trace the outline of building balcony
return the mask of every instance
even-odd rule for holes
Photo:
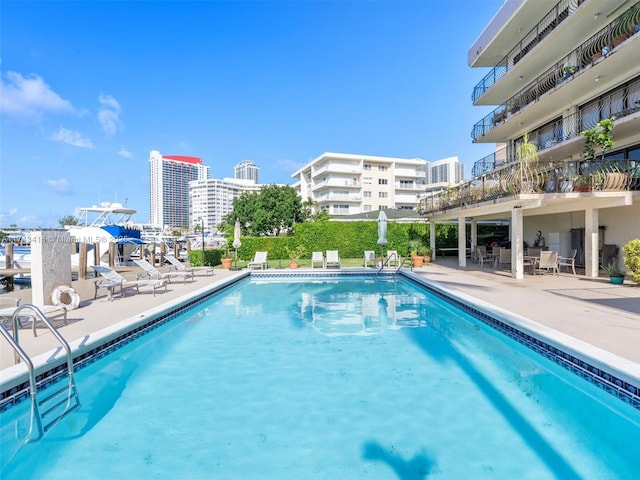
[[[325,188],[338,187],[345,188],[343,187],[354,188],[359,188],[363,185],[359,181],[341,178],[329,178],[329,179],[319,182],[313,185],[311,191],[317,191]]]
[[[603,192],[640,191],[640,161],[627,159],[615,160],[590,159],[577,161],[521,163],[511,163],[472,180],[422,199],[421,210],[424,214],[442,213],[447,210],[485,203],[526,194],[547,194],[552,195],[574,193],[591,195]]]
[[[356,202],[362,202],[362,195],[356,195],[350,194],[346,195],[344,194],[330,193],[328,194],[316,197],[315,200],[318,203],[326,202],[331,201]]]

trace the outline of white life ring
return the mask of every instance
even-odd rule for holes
[[[52,293],[52,303],[57,306],[60,305],[64,305],[68,310],[72,310],[78,308],[80,302],[80,298],[78,294],[72,287],[63,285],[55,288]]]

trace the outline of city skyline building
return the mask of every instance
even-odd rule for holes
[[[191,225],[191,220],[189,208],[189,182],[195,180],[203,180],[209,177],[209,167],[203,164],[203,159],[199,157],[176,155],[162,155],[158,150],[152,150],[149,157],[150,187],[150,223],[158,229],[187,227]]]
[[[243,180],[251,180],[257,184],[259,183],[259,172],[260,168],[254,162],[246,160],[238,163],[234,167],[234,179]]]

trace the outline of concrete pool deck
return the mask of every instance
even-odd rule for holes
[[[594,279],[563,272],[559,275],[526,275],[522,281],[513,279],[509,272],[473,265],[463,268],[457,267],[457,261],[445,258],[421,268],[415,268],[413,272],[435,282],[450,290],[474,297],[590,344],[640,365],[640,288],[629,283],[621,286],[612,285],[607,278]],[[193,282],[176,282],[169,284],[167,292],[159,291],[155,297],[149,289],[142,289],[139,295],[117,296],[111,303],[103,292],[94,300],[94,278],[72,282],[81,299],[80,308],[68,312],[67,325],[60,316],[51,319],[68,343],[146,311],[188,295],[195,291],[234,276],[243,274],[245,270],[238,272],[216,269],[213,276],[196,275]],[[30,326],[20,330],[20,344],[31,357],[56,349],[59,345],[49,330],[38,328],[38,337],[33,337]],[[3,338],[0,350],[0,370],[13,366],[13,351]],[[21,298],[21,304],[32,302],[30,288],[0,294],[0,297]]]

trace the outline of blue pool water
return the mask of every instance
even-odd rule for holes
[[[28,428],[28,404],[24,402],[2,414],[2,479],[132,479],[136,478],[313,479],[633,479],[640,468],[640,412],[456,309],[408,281],[358,277],[338,280],[244,281],[76,373],[82,408],[55,426],[41,441],[16,447]]]

